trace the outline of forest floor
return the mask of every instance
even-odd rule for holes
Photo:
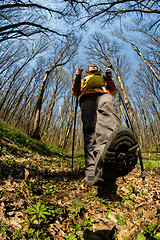
[[[47,240],[51,239],[58,240],[66,239],[71,240],[79,239],[90,240],[106,240],[104,239],[131,240],[160,239],[160,169],[159,165],[160,157],[159,153],[155,153],[156,159],[152,159],[152,154],[149,155],[145,162],[145,171],[147,175],[144,185],[140,177],[141,173],[139,163],[134,170],[124,177],[117,178],[117,196],[111,199],[97,197],[97,187],[87,187],[83,185],[84,169],[84,158],[82,154],[75,154],[74,165],[74,171],[71,171],[71,154],[61,149],[34,140],[12,129],[0,121],[0,239],[43,239]]]

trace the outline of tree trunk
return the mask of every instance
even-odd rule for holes
[[[39,140],[41,139],[40,134],[40,118],[42,103],[43,96],[45,88],[45,85],[48,77],[51,72],[57,67],[65,65],[67,63],[68,63],[72,56],[76,51],[78,47],[78,43],[77,45],[73,51],[70,54],[66,55],[68,53],[66,53],[70,46],[69,47],[69,42],[68,42],[65,47],[64,49],[53,65],[50,67],[49,71],[46,71],[46,73],[42,82],[39,92],[38,99],[36,104],[35,115],[33,131],[32,132],[31,137],[36,139]]]
[[[73,110],[73,94],[72,97],[70,110],[70,114],[69,114],[67,123],[66,130],[64,136],[62,144],[61,142],[61,146],[64,150],[66,146],[68,142],[68,141],[72,128],[75,116],[75,114]]]
[[[45,120],[44,123],[42,132],[43,132],[49,128],[50,120],[51,122],[52,113],[55,103],[57,91],[58,90],[58,86],[61,73],[61,69],[62,70],[60,66],[59,74],[57,78],[56,77],[56,82],[52,98],[50,102],[49,109]]]
[[[45,85],[50,72],[48,71],[47,70],[45,74],[42,82],[41,85],[39,92],[38,99],[36,104],[35,115],[33,130],[33,134],[32,132],[31,137],[35,139],[40,140],[40,116],[42,104],[42,101],[45,88]]]

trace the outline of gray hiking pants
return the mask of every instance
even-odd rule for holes
[[[84,140],[85,165],[85,175],[88,176],[94,176],[95,174],[95,169],[99,160],[101,156],[106,143],[113,130],[119,126],[120,125],[120,121],[117,115],[114,100],[111,94],[105,94],[97,93],[95,94],[86,94],[86,95],[82,97],[81,105],[82,115],[83,128]]]

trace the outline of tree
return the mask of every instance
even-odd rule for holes
[[[37,43],[35,47],[32,50],[32,54],[27,54],[27,56],[25,56],[25,59],[19,59],[19,58],[17,59],[22,61],[21,65],[19,64],[21,66],[17,66],[13,73],[11,71],[11,74],[9,78],[8,77],[7,86],[8,84],[6,92],[4,93],[0,103],[0,111],[5,103],[8,96],[11,90],[15,84],[16,81],[18,76],[22,73],[27,65],[40,53],[46,49],[46,45],[45,45],[40,42],[41,43]],[[19,87],[20,89],[22,80],[21,80],[19,85],[18,83],[18,89]],[[28,51],[26,48],[26,52]],[[5,71],[4,72],[5,74]]]
[[[2,42],[8,40],[20,38],[27,38],[36,34],[41,34],[39,33],[46,34],[55,34],[59,36],[67,36],[67,34],[65,34],[59,30],[55,27],[55,29],[53,29],[51,25],[49,27],[48,23],[52,18],[56,18],[59,17],[59,21],[63,16],[63,12],[58,10],[57,9],[55,4],[53,4],[54,8],[47,7],[46,5],[36,3],[29,0],[8,0],[4,1],[0,1],[0,11],[1,15],[0,22],[1,27],[0,28],[0,42]]]
[[[112,65],[112,69],[115,75],[116,80],[115,83],[122,93],[125,103],[131,119],[134,123],[134,120],[132,108],[129,99],[127,95],[126,88],[124,83],[124,79],[127,78],[127,69],[128,69],[129,72],[129,67],[127,68],[127,63],[124,56],[121,57],[120,51],[121,47],[119,44],[114,41],[112,41],[103,34],[97,33],[90,38],[86,47],[88,55],[93,59],[99,63],[103,65],[102,66],[107,68],[108,67]]]
[[[143,30],[136,30],[142,33],[141,39],[137,38],[130,40],[123,38],[123,40],[129,43],[130,43],[134,50],[140,58],[139,68],[136,72],[135,77],[136,75],[136,83],[139,87],[139,88],[143,89],[147,92],[152,96],[154,100],[154,104],[156,104],[156,102],[160,103],[160,84],[159,86],[160,80],[160,76],[159,78],[160,73],[159,60],[160,56],[160,52],[159,50],[160,46],[159,35],[154,35],[154,36],[148,33]]]
[[[154,69],[155,68],[151,65],[153,65],[149,59],[149,54],[147,54],[147,58],[145,58],[143,54],[141,52],[136,44],[131,41],[124,39],[123,40],[125,41],[131,44],[131,45],[134,50],[142,60],[148,67],[158,82],[160,83],[160,78]],[[158,45],[160,46],[160,42],[157,40],[159,39],[153,38],[156,39],[158,44],[157,47],[159,48]],[[141,45],[142,48],[144,46],[146,49],[147,45],[146,47],[143,40],[143,45]],[[157,50],[153,49],[152,49],[152,53],[155,53],[153,52]],[[160,72],[159,68],[158,70],[157,68],[158,72]],[[147,50],[143,51],[146,52],[146,51]],[[150,49],[151,51],[151,48]]]
[[[70,67],[70,71],[68,72],[66,72],[66,80],[68,84],[65,84],[64,97],[64,102],[62,106],[61,116],[61,120],[63,127],[60,132],[59,145],[61,147],[64,149],[66,148],[67,144],[68,143],[72,128],[75,117],[74,107],[75,99],[73,95],[71,90],[72,88],[72,84],[74,79],[75,73],[75,65],[72,64]],[[71,79],[71,81],[68,80]]]
[[[65,43],[65,46],[62,45],[60,49],[59,48],[59,53],[55,56],[55,60],[53,64],[45,74],[42,82],[40,87],[38,96],[35,109],[35,116],[33,130],[31,136],[32,137],[36,139],[40,139],[40,116],[42,104],[43,94],[44,96],[45,87],[47,80],[51,72],[56,68],[60,66],[63,66],[70,61],[71,57],[72,58],[78,47],[79,43],[76,43],[76,40],[73,41],[72,42],[70,38],[69,41]],[[57,44],[56,48],[58,46]]]
[[[58,70],[58,68],[57,67],[53,73],[52,71],[52,75],[55,75],[55,79],[54,86],[53,94],[52,94],[48,109],[44,120],[42,131],[43,132],[49,128],[50,120],[51,122],[52,113],[56,100],[56,98],[58,94],[58,90],[61,79],[62,67],[61,65]]]
[[[66,13],[69,11],[76,14],[77,18],[80,15],[82,24],[80,25],[82,26],[86,25],[89,22],[97,20],[101,22],[104,25],[109,22],[111,22],[117,18],[122,19],[122,17],[129,16],[130,12],[131,13],[133,17],[137,19],[137,21],[142,21],[144,18],[146,21],[148,16],[149,25],[148,28],[150,29],[155,28],[153,29],[158,29],[160,25],[160,20],[159,16],[160,12],[160,4],[158,0],[150,0],[152,1],[144,0],[117,0],[109,1],[111,0],[103,1],[95,1],[85,0],[81,1],[75,0],[65,0],[68,4],[66,8]]]

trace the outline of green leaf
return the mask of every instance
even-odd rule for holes
[[[139,233],[136,240],[146,240],[146,237],[144,235],[140,234]]]
[[[42,211],[44,212],[41,212],[45,215],[51,215],[51,213],[49,212]]]
[[[149,231],[152,232],[157,228],[157,225],[154,224],[149,227]]]
[[[64,213],[63,212],[61,209],[56,209],[55,211],[53,210],[55,213],[60,215]]]
[[[28,212],[30,214],[34,214],[36,211],[36,209],[34,208],[28,207],[26,211],[24,212]]]
[[[43,204],[42,206],[41,204],[40,210],[42,211],[47,210],[46,206]]]
[[[35,220],[36,219],[36,215],[34,215],[30,220],[31,222]]]
[[[155,238],[155,239],[160,239],[160,233],[157,233],[156,235],[153,236],[153,238]],[[158,235],[157,234],[158,234]]]
[[[28,233],[29,234],[33,234],[35,231],[35,229],[31,228],[27,231]]]
[[[36,212],[39,212],[40,206],[41,203],[39,201],[37,204],[33,204],[34,209],[35,207]]]
[[[46,217],[47,216],[43,215],[43,213],[38,214],[43,218],[46,219]]]
[[[133,200],[134,199],[132,195],[129,196],[130,200]]]

